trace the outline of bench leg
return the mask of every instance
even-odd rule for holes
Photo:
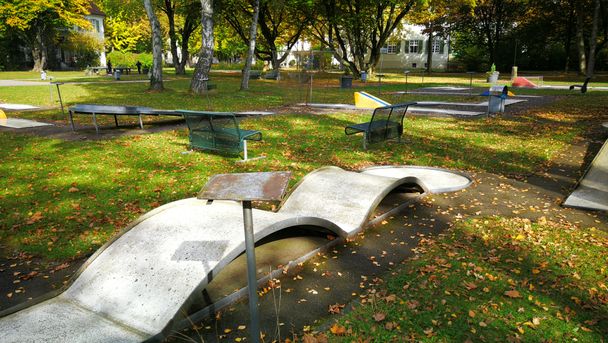
[[[244,158],[243,160],[246,161],[248,160],[247,147],[247,140],[243,140]]]
[[[363,149],[366,150],[367,150],[366,141],[367,143],[367,132],[364,132],[363,135]]]
[[[118,127],[117,115],[114,115],[115,122],[115,126]]]
[[[72,131],[76,131],[75,130],[73,119],[73,112],[71,111],[69,111],[69,116],[70,124]]]
[[[141,129],[143,130],[144,127],[143,126],[142,116],[143,115],[139,114],[139,124]]]
[[[96,114],[94,113],[92,113],[93,119],[93,123],[96,130],[96,133],[99,134],[99,130],[96,119]]]

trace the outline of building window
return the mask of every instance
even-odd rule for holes
[[[399,52],[399,48],[397,44],[398,43],[389,43],[383,48],[385,48],[386,54],[396,54]]]
[[[408,52],[411,53],[418,53],[419,51],[419,41],[417,40],[410,40],[409,43]]]
[[[417,63],[412,63],[412,68],[416,68],[417,67]]]
[[[441,47],[441,40],[437,39],[434,39],[433,41],[432,48],[432,52],[435,53],[440,53]]]
[[[95,19],[89,19],[89,20],[92,25],[94,31],[96,32],[100,32],[100,30],[99,21]]]

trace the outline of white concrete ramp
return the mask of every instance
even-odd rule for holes
[[[224,267],[245,250],[241,204],[229,201],[213,201],[192,198],[169,203],[144,215],[117,237],[100,249],[82,267],[66,290],[55,296],[50,295],[33,301],[31,306],[20,306],[0,313],[1,342],[136,342],[161,339],[184,325],[193,305],[204,303],[201,298],[203,289]],[[277,232],[295,226],[309,226],[327,229],[342,237],[352,236],[366,227],[375,208],[386,195],[393,191],[426,193],[462,189],[470,184],[470,179],[464,175],[440,169],[417,167],[388,167],[366,170],[362,173],[346,171],[336,167],[324,167],[309,174],[298,184],[278,212],[253,210],[255,241]]]
[[[591,163],[588,169],[573,191],[563,204],[566,206],[584,208],[595,210],[608,211],[608,139],[604,144]]]

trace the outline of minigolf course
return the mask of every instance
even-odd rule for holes
[[[583,208],[595,210],[608,211],[608,139],[597,154],[569,197],[564,201],[564,206]],[[603,127],[608,127],[605,123]]]
[[[190,198],[169,203],[142,216],[100,249],[83,265],[65,289],[7,310],[0,313],[1,342],[136,342],[161,340],[173,332],[190,325],[187,316],[197,315],[191,309],[202,303],[202,292],[211,280],[227,265],[245,250],[242,209],[240,203],[231,201],[211,201],[201,198]],[[291,228],[305,226],[331,231],[341,238],[351,237],[367,227],[375,209],[383,198],[392,192],[413,193],[414,199],[427,194],[454,191],[468,187],[472,181],[467,175],[443,169],[411,166],[385,166],[370,168],[357,172],[334,167],[323,167],[308,174],[294,188],[277,212],[253,210],[255,240],[258,241],[274,233]],[[382,219],[401,209],[412,201],[410,196],[407,201],[382,214]]]

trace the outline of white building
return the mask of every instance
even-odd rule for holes
[[[439,70],[447,70],[447,64],[449,60],[449,40],[441,37],[434,37],[432,46],[429,52],[428,41],[428,35],[422,33],[424,27],[415,25],[405,24],[401,31],[397,33],[393,39],[389,39],[381,54],[381,59],[377,67],[378,70],[387,69],[398,69],[402,70],[419,69],[425,69],[427,66],[427,58],[429,53],[432,53],[432,69]]]
[[[422,33],[423,26],[404,24],[399,32],[395,33],[382,50],[380,59],[375,71],[392,70],[405,70],[426,69],[428,53],[428,35]],[[290,67],[304,60],[312,60],[306,56],[315,56],[315,61],[313,69],[317,69],[319,59],[323,56],[332,56],[330,52],[310,51],[311,46],[309,42],[305,41],[300,41],[295,45],[287,59],[282,63],[282,67]],[[434,37],[431,51],[432,55],[432,69],[437,70],[447,70],[449,58],[449,40],[441,37]],[[339,65],[339,62],[332,57],[331,65]]]
[[[105,32],[104,20],[106,16],[105,13],[100,10],[95,3],[91,1],[89,10],[90,14],[85,16],[85,17],[92,25],[93,34],[101,41],[104,42],[105,40],[104,36]],[[106,63],[106,56],[105,49],[100,50],[100,65],[105,67]]]
[[[105,40],[105,30],[104,21],[106,16],[93,1],[89,1],[89,14],[84,16],[91,24],[91,29],[83,29],[74,25],[72,30],[83,32],[89,34],[103,43]],[[75,65],[75,55],[72,51],[58,47],[56,51],[56,56],[61,69],[72,69]],[[106,66],[106,54],[102,44],[102,49],[98,51],[100,63],[100,66]]]

